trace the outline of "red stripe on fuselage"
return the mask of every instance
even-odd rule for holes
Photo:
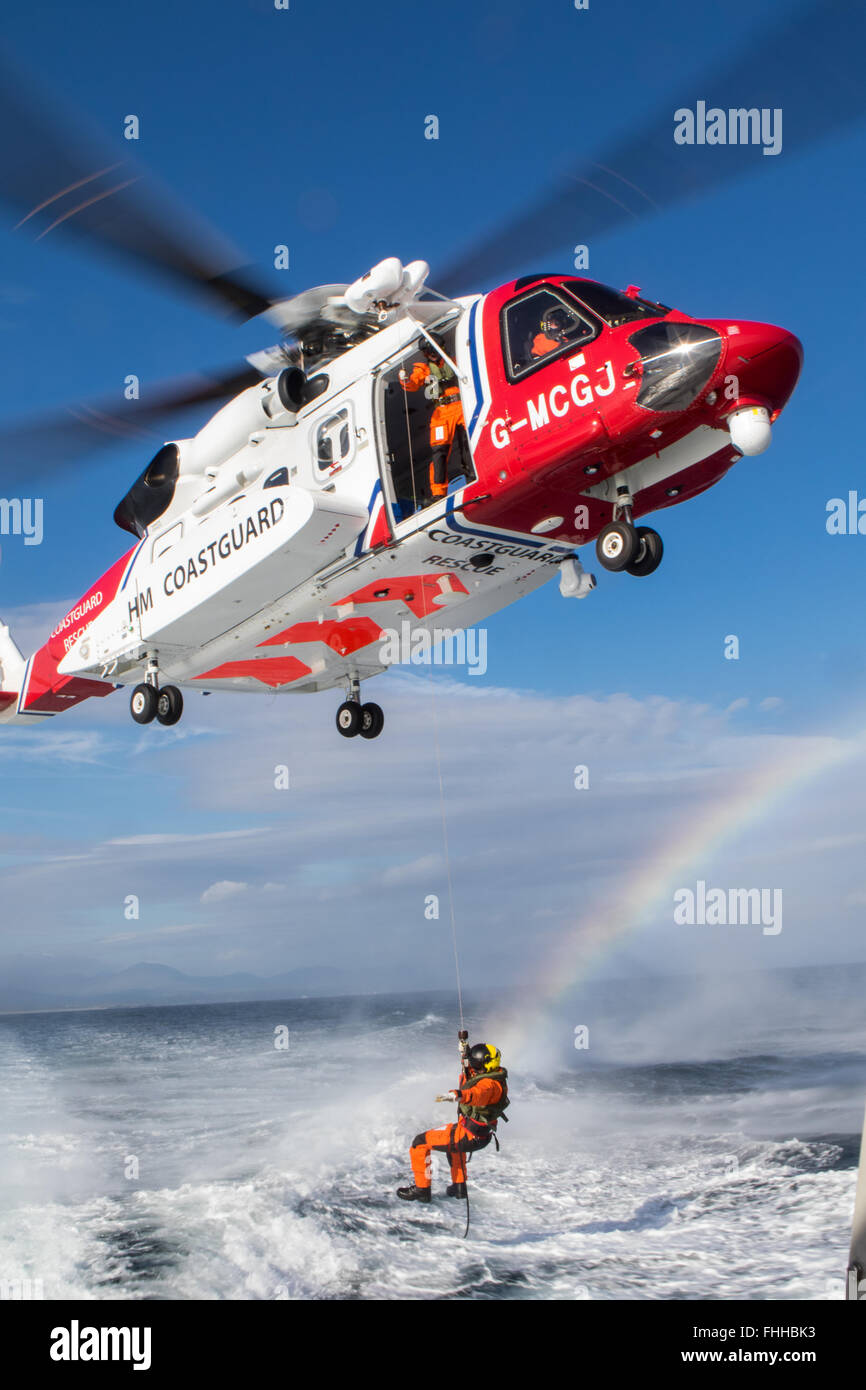
[[[75,676],[59,676],[57,667],[70,648],[117,593],[133,552],[129,550],[105,573],[69,611],[53,631],[47,642],[34,654],[30,666],[26,690],[21,707],[23,712],[44,713],[57,713],[90,697],[107,695],[115,688],[111,683]]]

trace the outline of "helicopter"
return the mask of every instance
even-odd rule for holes
[[[190,690],[298,693],[344,690],[335,723],[343,737],[377,738],[385,724],[382,708],[361,698],[361,684],[393,663],[392,634],[465,631],[558,575],[561,595],[584,599],[596,585],[576,552],[591,542],[603,569],[648,578],[662,561],[663,539],[642,517],[691,500],[718,482],[740,458],[762,454],[800,376],[803,348],[791,330],[752,320],[694,317],[627,286],[621,291],[575,273],[529,273],[484,290],[465,286],[526,255],[531,244],[559,245],[575,227],[594,235],[742,174],[755,153],[745,148],[712,169],[697,150],[673,149],[667,117],[544,200],[429,282],[429,263],[388,257],[351,283],[322,285],[285,299],[266,292],[212,240],[184,235],[121,162],[42,123],[27,92],[9,80],[0,99],[0,125],[15,130],[31,157],[0,156],[0,199],[16,208],[19,228],[37,237],[67,232],[192,288],[243,320],[262,320],[279,329],[279,343],[249,355],[246,365],[121,406],[86,408],[38,422],[36,448],[62,459],[204,402],[225,402],[195,435],[164,442],[115,508],[115,521],[134,541],[61,619],[44,645],[27,660],[0,624],[0,723],[26,724],[126,686],[133,721],[176,725]],[[460,412],[441,489],[430,491],[431,419],[439,403],[435,378],[411,395],[405,386],[419,362],[440,363],[459,395]],[[845,99],[831,25],[823,25],[821,51],[807,44],[812,69],[823,61],[843,95],[823,125],[842,124],[863,115],[862,83]],[[791,84],[790,44],[804,41],[802,15],[762,61],[762,79]],[[828,133],[814,120],[803,143]],[[637,182],[653,175],[653,199]],[[661,152],[648,162],[655,129]]]
[[[281,325],[298,336],[278,372],[272,350],[261,357],[262,379],[238,393],[191,438],[164,444],[118,505],[114,518],[136,543],[81,597],[28,664],[17,658],[18,692],[6,689],[17,660],[5,633],[3,719],[21,721],[130,684],[132,719],[174,725],[182,713],[184,688],[311,692],[346,686],[336,725],[343,736],[377,737],[385,721],[379,705],[359,701],[360,682],[386,669],[384,643],[402,624],[429,629],[444,616],[450,628],[474,625],[558,574],[563,595],[584,598],[596,584],[573,552],[594,539],[600,565],[639,577],[653,573],[662,558],[661,537],[637,518],[692,497],[714,484],[741,455],[761,453],[798,377],[802,348],[792,333],[763,324],[697,320],[627,292],[564,275],[526,276],[488,293],[448,301],[420,296],[429,266],[389,258],[352,285],[319,287],[280,307]],[[411,407],[400,383],[426,343],[454,366],[465,424],[450,453],[447,495],[427,496],[429,400]]]

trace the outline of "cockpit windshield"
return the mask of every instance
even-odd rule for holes
[[[574,280],[566,283],[564,287],[610,327],[618,327],[624,324],[644,319],[663,317],[671,311],[668,307],[622,293],[610,287],[591,280]]]
[[[721,335],[709,326],[692,323],[657,322],[637,330],[627,340],[639,353],[641,361],[641,377],[637,400],[639,406],[653,411],[672,412],[684,410],[694,402],[707,385],[719,362],[723,345]]]

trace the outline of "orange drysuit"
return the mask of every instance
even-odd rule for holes
[[[542,331],[537,334],[533,340],[531,351],[532,357],[541,357],[553,351],[561,346],[561,342],[554,339],[550,338]]]
[[[415,1185],[419,1188],[430,1188],[432,1181],[432,1151],[444,1152],[448,1156],[453,1183],[464,1183],[466,1179],[466,1155],[488,1146],[495,1132],[497,1122],[485,1123],[461,1115],[456,1123],[418,1134],[412,1142],[410,1150],[410,1159]],[[460,1077],[459,1100],[477,1107],[496,1105],[504,1096],[502,1083],[482,1074],[464,1074]]]
[[[443,381],[440,376],[441,394],[431,416],[430,425],[430,443],[432,454],[430,469],[430,490],[433,498],[446,496],[448,487],[447,470],[448,460],[456,431],[465,422],[457,384],[447,384],[453,380],[453,375],[447,375]],[[421,388],[433,375],[430,363],[425,360],[414,363],[412,372],[402,384],[405,391],[414,392]]]

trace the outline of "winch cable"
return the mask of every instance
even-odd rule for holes
[[[431,670],[430,677],[432,717],[436,755],[443,847],[446,869],[452,944],[455,968],[458,1007],[461,1033],[465,1031],[463,999],[456,922],[456,918],[445,803],[439,724],[435,687],[435,679]]]
[[[468,1034],[465,1028],[462,984],[456,922],[456,917],[444,790],[440,733],[436,694],[435,678],[431,666],[430,675],[431,707],[437,770],[443,847],[446,870],[452,945],[455,970],[457,997],[460,1027],[459,1032],[461,1059],[464,1064],[462,1068],[465,1072],[465,1058],[468,1045]],[[471,1155],[467,1153],[464,1168],[464,1182],[466,1209],[466,1224],[462,1238],[467,1239],[470,1225],[470,1209],[468,1191],[468,1163]]]
[[[445,860],[452,945],[454,961],[460,1030],[461,1057],[465,1059],[466,1037],[462,985],[456,923],[456,918],[443,780],[440,732],[436,696],[435,678],[431,668],[430,675],[431,710],[434,732],[443,850]],[[404,405],[413,499],[413,516],[417,511],[416,480],[407,394],[401,383]],[[468,1236],[470,1221],[470,1212],[467,1181],[465,1181],[466,1223],[463,1238]],[[468,1180],[468,1154],[466,1176]]]
[[[435,680],[431,669],[430,676],[431,706],[435,740],[443,846],[446,869],[453,952],[454,956],[460,1026],[461,1032],[465,1031],[462,989],[456,927],[456,919],[447,827],[442,769],[441,747],[435,689]],[[415,471],[407,394],[401,382],[403,398],[412,484],[413,504],[417,512]]]

